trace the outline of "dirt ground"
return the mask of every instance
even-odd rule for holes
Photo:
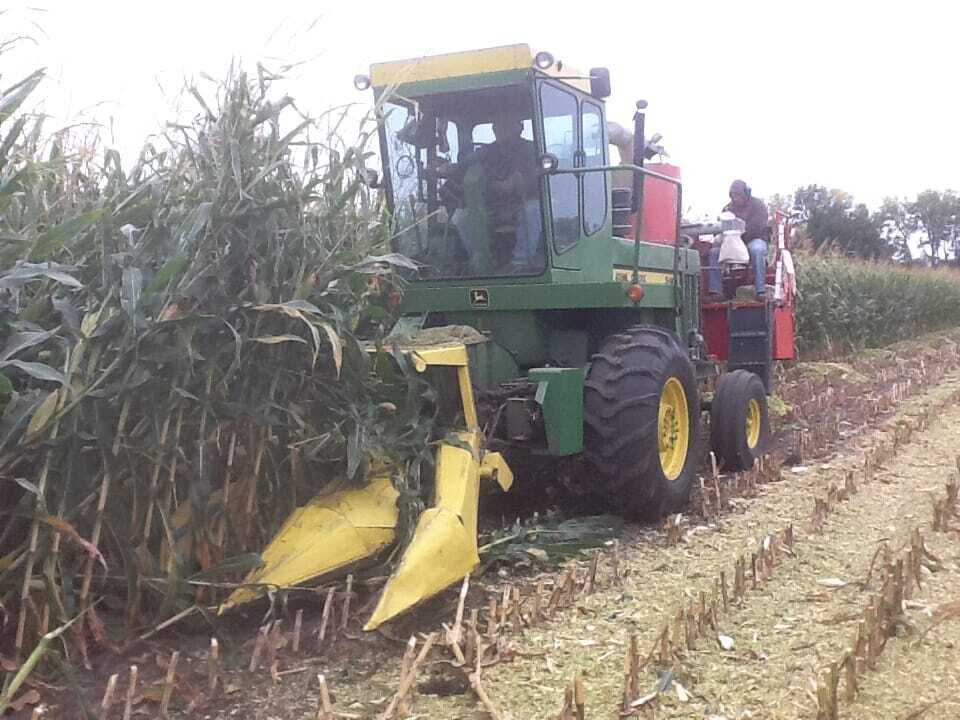
[[[910,619],[922,630],[937,605],[960,598],[960,546],[956,536],[930,533],[931,495],[942,492],[942,483],[954,469],[960,431],[960,409],[952,407],[925,433],[876,474],[876,479],[828,517],[822,535],[808,530],[813,497],[831,482],[841,483],[848,470],[862,468],[862,456],[853,451],[787,476],[782,483],[761,486],[757,497],[739,502],[738,513],[672,547],[663,547],[657,537],[641,536],[627,545],[621,561],[629,573],[621,584],[607,586],[549,625],[526,632],[520,642],[526,652],[545,651],[544,657],[521,656],[486,673],[486,689],[505,717],[525,718],[544,717],[560,708],[565,684],[575,672],[585,678],[588,714],[607,718],[616,713],[623,687],[623,659],[629,634],[637,634],[643,654],[654,643],[666,619],[702,590],[712,590],[712,581],[739,553],[755,551],[762,533],[793,524],[796,530],[795,558],[783,563],[770,578],[749,595],[744,606],[721,618],[719,633],[733,639],[733,648],[724,651],[718,642],[703,641],[669,667],[654,667],[640,684],[652,690],[664,673],[672,671],[692,697],[681,703],[676,692],[663,694],[642,716],[669,718],[793,718],[814,716],[810,690],[818,669],[838,658],[851,643],[868,594],[855,583],[865,577],[879,540],[885,539],[898,550],[915,527],[922,527],[927,545],[943,564],[915,597]],[[924,718],[960,718],[960,623],[947,621],[922,640],[909,636],[892,641],[876,673],[868,674],[861,696],[841,716],[863,718],[900,718],[930,702],[940,701]],[[469,717],[459,704],[423,699],[420,709],[430,717]],[[921,400],[903,405],[905,416],[960,387],[960,379],[953,377]]]
[[[843,363],[809,363],[782,370],[775,401],[773,467],[780,466],[778,478],[725,495],[719,517],[697,496],[672,532],[653,526],[628,526],[618,545],[599,554],[595,592],[579,591],[549,618],[535,619],[533,594],[543,584],[543,606],[570,566],[503,568],[473,579],[466,608],[480,610],[480,630],[485,633],[488,602],[513,586],[524,596],[519,627],[502,632],[481,674],[483,688],[500,719],[555,718],[563,705],[564,690],[576,675],[585,689],[585,717],[616,717],[624,691],[624,658],[633,635],[644,657],[679,610],[713,589],[721,571],[732,581],[734,559],[757,552],[762,537],[792,525],[797,542],[766,578],[746,594],[742,607],[731,607],[693,648],[671,653],[669,662],[650,661],[639,676],[639,695],[652,695],[659,684],[663,691],[634,709],[639,718],[816,718],[816,675],[854,642],[858,621],[878,584],[877,573],[864,585],[879,543],[886,541],[897,555],[916,527],[938,561],[912,596],[901,635],[888,642],[875,670],[862,674],[858,699],[840,706],[840,718],[906,718],[943,719],[960,717],[960,618],[934,623],[940,609],[960,600],[960,535],[931,531],[932,503],[956,465],[960,434],[960,408],[951,399],[960,388],[955,336],[940,335],[912,345],[868,354]],[[283,623],[273,678],[268,656],[256,672],[247,670],[261,617],[252,611],[215,630],[222,644],[222,687],[212,696],[206,689],[208,633],[171,631],[116,656],[104,655],[92,676],[80,680],[95,717],[120,718],[129,664],[140,665],[143,681],[135,714],[155,718],[167,660],[173,647],[181,651],[177,688],[170,703],[172,717],[283,719],[317,718],[319,672],[326,676],[334,709],[341,717],[374,718],[383,713],[398,688],[404,641],[413,634],[421,638],[453,620],[457,594],[452,590],[377,633],[361,635],[357,616],[335,642],[319,647],[313,634],[320,622],[321,596],[292,608]],[[408,717],[481,719],[489,716],[447,648],[437,648],[420,670]],[[864,453],[893,437],[897,424],[912,423],[931,406],[938,411],[927,430],[915,434],[846,502],[837,503],[817,533],[810,522],[814,503],[832,485],[842,485],[848,471],[863,473]],[[112,713],[96,712],[107,676],[121,673]],[[289,636],[294,608],[304,609],[303,648],[292,653]],[[84,717],[60,696],[44,717]],[[591,556],[573,563],[579,583],[589,574]]]

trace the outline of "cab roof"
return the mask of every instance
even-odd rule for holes
[[[511,45],[372,64],[370,68],[370,80],[375,92],[381,92],[388,88],[395,88],[401,94],[414,96],[430,94],[437,91],[454,89],[458,84],[462,84],[464,89],[477,86],[477,80],[487,86],[516,81],[523,73],[533,71],[549,77],[554,77],[571,86],[586,93],[590,93],[590,80],[581,73],[565,64],[562,60],[555,60],[549,68],[542,69],[535,65],[536,53],[526,44]]]

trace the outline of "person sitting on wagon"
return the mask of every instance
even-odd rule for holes
[[[745,229],[741,236],[747,247],[753,269],[756,294],[758,298],[764,298],[766,289],[766,267],[767,245],[770,232],[768,211],[763,201],[752,196],[751,188],[742,180],[736,180],[731,184],[729,192],[730,201],[723,210],[731,212],[745,223]],[[716,243],[709,251],[708,290],[710,295],[719,298],[723,297],[723,290],[720,263],[720,244]]]

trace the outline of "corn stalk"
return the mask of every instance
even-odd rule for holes
[[[802,353],[830,352],[839,354],[863,348],[875,348],[930,332],[960,325],[960,273],[951,269],[910,268],[894,263],[875,263],[831,257],[802,256],[797,258],[798,287],[797,318],[798,344]]]
[[[162,138],[146,144],[132,166],[94,137],[63,131],[49,135],[21,105],[43,78],[39,73],[0,90],[0,423],[0,603],[20,610],[15,643],[17,651],[38,640],[46,623],[30,617],[53,614],[58,624],[108,591],[122,594],[129,632],[160,622],[198,603],[208,581],[236,581],[258,559],[250,554],[282,522],[293,500],[309,498],[329,483],[360,484],[371,461],[389,464],[401,484],[407,468],[439,436],[433,390],[414,374],[369,354],[362,341],[379,339],[393,321],[387,298],[414,266],[388,250],[390,228],[365,182],[370,123],[355,143],[327,134],[288,97],[274,97],[271,89],[278,76],[260,65],[252,76],[233,66],[222,82],[187,88],[197,114],[170,123]],[[414,519],[422,498],[407,491],[405,517]],[[107,575],[126,577],[125,586],[103,582]]]

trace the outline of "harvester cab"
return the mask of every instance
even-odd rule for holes
[[[477,565],[477,506],[480,480],[487,477],[508,490],[513,479],[511,468],[578,455],[591,490],[628,517],[655,517],[681,507],[687,500],[699,463],[701,412],[710,409],[712,447],[725,467],[750,468],[762,451],[769,431],[766,400],[774,328],[767,303],[729,303],[710,310],[723,315],[723,338],[705,337],[701,303],[701,257],[695,243],[681,233],[681,188],[679,167],[647,163],[658,151],[645,137],[643,103],[639,102],[632,132],[606,120],[604,100],[610,93],[610,75],[600,67],[584,75],[548,53],[518,45],[372,65],[370,75],[354,78],[358,89],[373,88],[383,169],[382,186],[394,223],[394,249],[417,262],[420,269],[405,290],[399,320],[388,339],[421,370],[442,367],[456,376],[441,388],[457,397],[458,412],[447,437],[439,438],[432,506],[422,514],[367,626],[372,628],[462,578]],[[397,492],[385,476],[372,479],[364,488],[317,498],[294,514],[264,553],[264,563],[227,604],[249,600],[270,587],[330,576],[379,553],[395,540]],[[721,373],[721,344],[732,371]],[[619,150],[619,165],[608,159],[611,145]],[[710,317],[709,332],[720,332],[721,321]]]

